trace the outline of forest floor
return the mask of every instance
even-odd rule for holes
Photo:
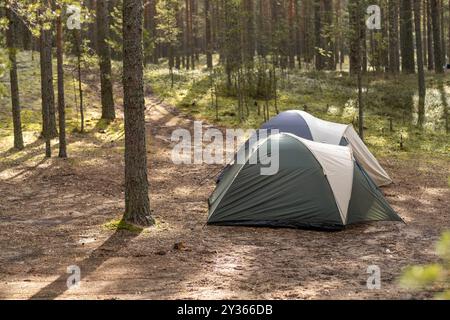
[[[173,144],[170,140],[172,131],[179,128],[193,129],[192,119],[148,94],[146,115],[148,140],[150,193],[152,210],[157,222],[156,226],[142,230],[115,227],[124,210],[123,197],[123,143],[120,119],[109,125],[91,124],[87,133],[69,132],[69,159],[44,159],[43,143],[36,135],[26,134],[27,148],[22,152],[9,151],[3,138],[0,151],[0,299],[187,299],[365,299],[433,298],[433,291],[412,292],[401,288],[397,282],[406,266],[436,262],[435,245],[442,232],[450,228],[450,193],[448,180],[450,163],[448,157],[398,156],[381,157],[380,161],[394,179],[395,184],[383,189],[387,199],[407,224],[385,222],[351,227],[341,232],[329,233],[302,230],[205,226],[207,214],[207,199],[214,187],[214,179],[204,179],[221,168],[207,165],[180,166],[173,164],[170,156]],[[367,267],[375,264],[381,268],[381,290],[368,290],[366,284],[368,278]],[[80,266],[81,282],[79,288],[67,289],[67,266]],[[99,89],[93,85],[86,89],[94,92]]]

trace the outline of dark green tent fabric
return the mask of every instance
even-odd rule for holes
[[[403,221],[391,207],[385,199],[382,193],[361,166],[355,163],[352,193],[347,216],[347,224],[352,224],[373,221]]]
[[[255,164],[235,165],[227,171],[210,200],[210,214],[208,224],[237,225],[249,225],[256,226],[261,225],[279,227],[303,227],[337,229],[343,228],[343,224],[331,189],[319,163],[307,147],[294,137],[287,135],[281,135],[279,139],[279,170],[277,174],[269,176],[260,175],[261,163]],[[271,136],[265,143],[270,151],[270,142]]]
[[[254,165],[248,160],[257,153],[256,145],[245,145],[245,164],[233,164],[229,166],[215,190],[209,199],[209,209],[208,224],[219,225],[230,225],[307,228],[330,230],[338,230],[343,229],[345,225],[373,221],[402,221],[385,199],[382,193],[364,170],[357,162],[353,160],[353,181],[350,201],[347,212],[346,221],[342,221],[341,215],[337,206],[333,191],[320,163],[307,146],[300,139],[288,134],[272,135],[259,147],[267,148],[270,157],[271,139],[278,139],[279,149],[279,170],[277,174],[266,176],[260,174],[262,165],[260,159]]]

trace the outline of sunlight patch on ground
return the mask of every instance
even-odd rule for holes
[[[1,284],[0,299],[26,299],[22,293],[26,291],[29,296],[28,298],[39,292],[49,284],[56,280],[59,276],[31,276],[21,280],[10,280]]]

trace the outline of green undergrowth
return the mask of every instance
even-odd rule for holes
[[[15,158],[20,159],[23,152],[30,151],[39,141],[42,125],[39,54],[23,51],[17,55],[22,128],[26,150],[19,152],[13,152],[13,129],[9,85],[9,73],[5,72],[1,77],[0,81],[6,88],[0,95],[0,151],[3,155],[2,161],[9,161]],[[101,111],[100,94],[98,88],[92,84],[98,82],[96,78],[96,66],[86,66],[83,70],[82,82],[85,120],[83,133],[80,132],[81,124],[81,118],[79,106],[78,84],[74,78],[74,61],[66,56],[65,65],[65,92],[66,114],[66,131],[69,141],[75,143],[75,147],[69,144],[69,152],[72,147],[77,151],[82,147],[79,142],[85,138],[84,146],[88,151],[90,142],[98,144],[121,141],[124,137],[123,121],[119,119],[112,121],[101,120]],[[54,61],[54,73],[55,104],[57,95],[56,74],[56,61]],[[118,64],[114,64],[116,70]],[[120,96],[116,99],[120,102]]]
[[[397,155],[402,158],[419,154],[433,154],[433,156],[447,158],[450,154],[450,136],[444,131],[444,108],[450,95],[450,76],[437,77],[431,73],[427,75],[426,122],[422,131],[416,128],[417,116],[417,77],[413,75],[402,75],[391,77],[381,74],[370,74],[364,78],[364,100],[366,104],[365,119],[365,141],[377,156]],[[241,123],[237,118],[237,98],[220,91],[217,98],[219,107],[219,120],[216,119],[216,111],[212,104],[211,91],[211,72],[200,67],[195,70],[174,70],[174,87],[170,86],[172,76],[165,64],[157,65],[148,66],[145,73],[145,80],[155,94],[166,102],[175,106],[182,112],[198,119],[227,127],[258,128],[264,121],[264,117],[258,114],[255,102],[262,106],[263,101],[256,99],[249,100],[249,115]],[[318,72],[294,70],[279,78],[278,107],[279,111],[295,109],[305,110],[320,118],[336,122],[356,125],[358,111],[356,103],[357,93],[355,81],[344,72]],[[270,103],[270,116],[276,115],[273,101]],[[223,76],[219,82],[225,81]]]

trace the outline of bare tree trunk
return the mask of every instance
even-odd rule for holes
[[[190,13],[191,8],[190,10],[191,1],[189,0],[185,0],[185,47],[186,65],[186,69],[189,70],[190,68],[191,63],[192,47],[191,34]]]
[[[210,0],[204,0],[205,21],[205,38],[206,48],[207,66],[209,69],[213,69],[212,50],[211,27],[210,6]]]
[[[326,69],[334,71],[336,68],[334,56],[335,56],[334,48],[333,39],[332,35],[330,35],[330,31],[333,27],[333,0],[322,0],[323,14],[323,25],[328,31],[324,37],[324,42],[323,46],[327,53],[325,59]]]
[[[48,112],[48,121],[43,120],[43,133],[46,129],[48,131],[48,135],[50,139],[59,136],[56,127],[55,104],[55,98],[53,84],[52,54],[52,44],[51,31],[49,30],[41,29],[40,42],[40,60],[41,80],[42,102]],[[43,117],[45,113],[43,108]],[[44,127],[48,124],[48,128]]]
[[[107,42],[109,35],[109,24],[107,4],[107,0],[97,0],[96,3],[97,25],[97,45],[99,57],[100,70],[101,90],[102,114],[102,119],[111,120],[115,119],[115,112],[113,94],[111,63],[111,56],[109,44]]]
[[[448,28],[447,33],[448,31],[447,38],[447,50],[448,58],[450,58],[450,0],[448,2],[447,10],[449,14],[449,16],[447,18],[447,24]]]
[[[46,149],[45,150],[46,157],[51,157],[51,146],[50,141],[53,136],[51,128],[50,110],[53,105],[54,109],[54,95],[53,82],[52,69],[51,46],[50,32],[41,28],[40,35],[40,58],[41,80],[41,94],[42,104],[43,132],[43,136],[45,140]]]
[[[360,138],[364,141],[364,110],[362,85],[363,67],[363,59],[362,55],[366,53],[363,50],[366,41],[365,34],[366,33],[361,30],[366,26],[362,23],[363,19],[362,5],[361,0],[357,0],[353,2],[354,7],[353,10],[355,10],[354,15],[356,26],[355,25],[356,30],[354,30],[358,36],[357,41],[356,52],[357,58],[356,60],[358,63],[356,67],[357,77],[358,99],[358,126],[359,134]]]
[[[98,31],[96,30],[97,26],[95,22],[89,22],[88,27],[87,35],[89,42],[89,47],[96,52],[97,52],[98,47],[97,46],[98,41],[97,37]],[[85,4],[87,2],[87,8],[91,11],[95,11],[96,2],[100,1],[102,0],[88,0],[88,1],[84,1]]]
[[[253,0],[243,0],[243,28],[242,32],[243,40],[243,55],[245,63],[253,64],[253,59],[255,51],[255,41],[254,14],[254,5]]]
[[[147,164],[146,138],[145,125],[145,106],[143,84],[143,61],[142,38],[142,19],[143,9],[142,0],[123,0],[123,79],[124,101],[125,139],[125,210],[124,219],[131,223],[146,226],[153,224],[154,222],[151,216],[150,205],[148,193]]]
[[[399,56],[399,39],[398,35],[399,31],[399,25],[398,4],[398,0],[389,0],[389,71],[394,74],[399,72],[400,65]]]
[[[289,39],[288,50],[289,48],[288,57],[288,65],[290,69],[294,69],[295,67],[295,57],[297,44],[296,29],[296,15],[297,9],[296,11],[297,4],[296,6],[296,1],[292,0],[289,0],[288,5],[288,21]]]
[[[427,0],[422,0],[421,2],[422,18],[423,16],[422,23],[422,37],[423,51],[423,55],[424,65],[426,64],[428,57],[428,48],[427,29]]]
[[[21,111],[19,95],[18,77],[17,72],[16,49],[16,24],[17,20],[12,10],[6,9],[6,14],[9,22],[8,27],[6,34],[6,42],[8,49],[8,53],[10,64],[10,89],[11,95],[12,113],[14,136],[14,148],[20,150],[24,148],[23,138],[21,124]]]
[[[411,0],[401,0],[400,17],[401,17],[400,21],[401,49],[401,64],[403,73],[415,73],[414,51],[413,28]]]
[[[361,23],[360,18],[361,14],[359,13],[360,9],[360,0],[349,0],[348,4],[349,18],[349,38],[350,60],[350,75],[357,75],[362,64],[362,60],[361,49]]]
[[[66,138],[65,127],[66,129],[65,116],[65,106],[64,83],[63,56],[63,37],[62,18],[60,14],[56,21],[56,34],[57,56],[57,78],[58,94],[57,98],[58,108],[59,130],[59,158],[67,158]]]
[[[421,17],[421,0],[414,0],[414,18],[415,28],[416,46],[417,58],[418,74],[419,96],[418,119],[418,123],[419,127],[423,127],[425,113],[424,111],[425,105],[426,89],[425,85],[424,64],[422,42]]]
[[[435,72],[439,74],[444,72],[443,67],[442,55],[441,38],[441,30],[440,15],[439,11],[440,9],[438,5],[440,1],[436,0],[430,0],[431,8],[432,25],[433,29],[434,51],[434,64]]]
[[[434,56],[433,35],[432,19],[431,14],[431,0],[426,0],[427,16],[427,36],[428,58],[427,62],[428,68],[429,71],[434,70]]]
[[[81,34],[78,30],[74,29],[75,47],[77,58],[77,69],[78,83],[78,87],[80,102],[79,100],[80,119],[81,123],[80,132],[84,132],[84,115],[83,94],[82,86],[81,71],[81,49],[80,45],[81,41]]]
[[[442,62],[444,66],[446,59],[446,48],[445,25],[445,18],[444,11],[445,13],[445,8],[443,0],[439,0],[440,13],[441,33],[441,48]]]
[[[315,66],[316,70],[323,70],[324,68],[324,59],[321,50],[323,50],[322,41],[322,10],[321,0],[314,0],[314,20],[315,30],[314,29],[315,36]]]

